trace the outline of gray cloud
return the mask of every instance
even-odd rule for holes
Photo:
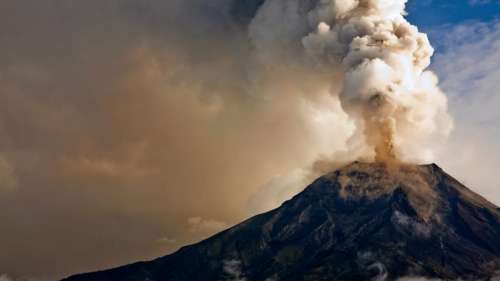
[[[51,0],[6,2],[0,4],[0,161],[0,198],[3,234],[0,240],[2,270],[14,277],[37,277],[51,280],[73,273],[94,270],[163,255],[207,235],[216,229],[189,232],[188,219],[202,215],[210,221],[232,224],[245,218],[248,198],[273,177],[309,164],[323,154],[329,154],[342,144],[346,137],[343,123],[331,122],[344,118],[333,112],[329,113],[332,102],[327,92],[310,99],[303,99],[304,93],[315,90],[314,80],[301,80],[300,70],[270,71],[255,62],[245,29],[232,19],[233,3],[228,1],[100,1],[69,1]],[[157,243],[160,237],[168,237],[176,243]],[[324,124],[330,124],[334,131],[324,130]]]
[[[9,276],[5,274],[1,274],[0,277],[0,281],[13,281]]]

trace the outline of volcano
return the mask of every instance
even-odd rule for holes
[[[448,280],[493,280],[500,272],[500,211],[496,206],[470,190],[435,165],[394,165],[356,162],[343,168],[320,177],[299,194],[282,204],[279,208],[252,218],[199,243],[184,247],[170,255],[146,262],[141,262],[105,271],[76,275],[63,280],[72,281],[209,281],[215,280],[264,281],[340,280],[344,281],[371,280],[398,280],[404,277],[417,277]]]

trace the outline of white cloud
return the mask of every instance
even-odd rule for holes
[[[193,233],[212,234],[222,230],[230,226],[227,223],[219,221],[212,219],[207,219],[200,217],[192,217],[188,219],[188,221],[189,231]]]
[[[456,122],[455,129],[446,148],[443,149],[440,159],[440,163],[446,170],[465,184],[495,203],[500,205],[500,195],[497,188],[497,172],[500,168],[500,145],[498,141],[500,137],[500,91],[498,86],[500,74],[500,22],[471,22],[453,27],[446,27],[438,30],[442,52],[436,55],[433,66],[440,76],[442,80],[441,86],[448,95],[450,110]]]

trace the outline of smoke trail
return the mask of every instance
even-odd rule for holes
[[[439,79],[430,71],[426,70],[429,65],[433,50],[426,36],[404,19],[406,0],[335,0],[303,1],[267,0],[254,19],[250,28],[251,37],[264,62],[274,56],[284,56],[279,52],[290,51],[289,59],[298,61],[316,75],[328,80],[331,93],[339,98],[342,108],[354,122],[356,129],[352,138],[359,138],[356,142],[362,142],[360,156],[377,160],[384,160],[396,158],[407,161],[429,161],[432,157],[432,143],[438,139],[447,136],[453,125],[447,111],[447,100],[437,85]]]

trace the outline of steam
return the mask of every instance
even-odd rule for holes
[[[401,228],[408,231],[416,236],[427,238],[430,236],[432,230],[430,225],[424,224],[426,223],[419,222],[408,216],[398,211],[395,211],[390,220],[395,224],[396,227]]]
[[[222,230],[230,226],[227,223],[219,221],[212,219],[205,219],[201,217],[190,217],[192,218],[188,218],[189,232],[196,233],[207,233],[211,234]]]
[[[387,280],[388,274],[386,268],[382,263],[378,262],[376,262],[368,267],[368,270],[374,270],[377,272],[377,276],[372,280],[374,281],[383,281]]]
[[[288,60],[292,60],[308,69],[312,74],[322,78],[333,96],[338,98],[342,108],[354,123],[355,130],[351,137],[357,146],[352,145],[347,149],[356,151],[360,158],[382,161],[396,158],[403,161],[424,162],[432,160],[434,143],[447,136],[453,125],[447,111],[447,99],[437,85],[439,79],[430,71],[426,70],[429,65],[433,50],[426,36],[404,19],[406,0],[333,0],[305,1],[267,0],[255,18],[250,29],[251,37],[263,61],[267,61],[274,57],[280,57],[279,50],[289,51]]]
[[[224,274],[228,277],[224,281],[245,281],[249,280],[243,275],[246,275],[242,272],[241,265],[241,261],[236,259],[230,259],[232,260],[227,260],[223,261],[223,270]],[[279,279],[275,276],[271,276],[273,277],[266,278],[265,281],[276,281]]]
[[[224,261],[223,266],[224,273],[225,273],[230,277],[225,281],[247,281],[247,280],[244,276],[241,269],[241,261],[237,260],[228,260]]]

